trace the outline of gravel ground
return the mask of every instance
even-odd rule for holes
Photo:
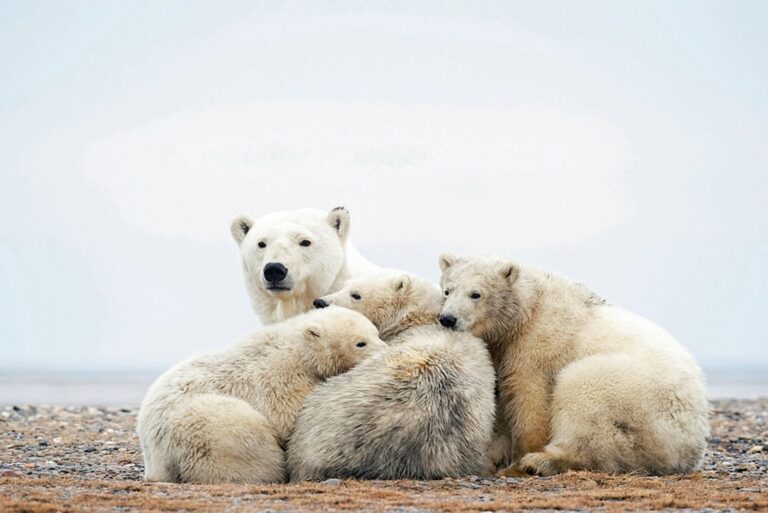
[[[0,408],[0,512],[87,512],[168,511],[208,512],[229,511],[387,511],[395,513],[415,513],[423,511],[618,511],[635,510],[768,511],[768,400],[713,400],[712,434],[702,470],[692,475],[667,477],[615,476],[589,472],[571,472],[551,478],[468,478],[433,481],[330,481],[292,485],[178,485],[141,482],[143,467],[134,428],[137,410],[133,408],[64,407],[50,406],[11,406]]]

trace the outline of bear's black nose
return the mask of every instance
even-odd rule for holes
[[[439,321],[442,326],[449,328],[455,328],[457,322],[457,318],[450,314],[441,314],[439,317]]]
[[[313,306],[317,309],[324,308],[328,306],[329,306],[327,302],[321,298],[318,298],[313,301]]]
[[[264,278],[268,281],[273,283],[282,281],[287,276],[288,270],[285,266],[280,263],[273,262],[265,265],[263,272]]]

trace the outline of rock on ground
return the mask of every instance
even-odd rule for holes
[[[206,512],[233,511],[355,511],[414,513],[425,511],[652,511],[768,511],[768,399],[758,400],[722,400],[713,402],[712,434],[702,470],[692,475],[665,477],[617,476],[590,472],[572,472],[550,478],[481,478],[476,476],[436,481],[377,481],[329,480],[325,482],[282,485],[180,485],[142,482],[143,468],[135,430],[137,408],[32,406],[17,405],[0,408],[0,513],[169,511]]]

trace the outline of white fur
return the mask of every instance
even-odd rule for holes
[[[246,286],[253,308],[265,325],[292,317],[311,309],[313,300],[318,297],[339,290],[347,278],[366,274],[379,269],[361,256],[349,241],[350,219],[349,213],[344,208],[336,208],[329,212],[313,209],[273,212],[255,220],[242,213],[232,221],[231,230],[233,237],[239,246],[242,267]],[[289,290],[270,290],[263,274],[264,266],[271,262],[280,263],[289,270],[284,284]],[[310,241],[310,247],[300,245],[303,240]],[[258,247],[261,241],[266,247]]]
[[[295,418],[307,394],[322,380],[346,371],[364,358],[386,346],[379,338],[375,326],[359,313],[340,308],[330,308],[320,311],[313,311],[255,333],[228,349],[189,359],[168,370],[150,388],[140,410],[137,428],[144,458],[146,479],[156,481],[215,483],[220,482],[281,482],[286,479],[285,458],[282,448],[295,424]]]

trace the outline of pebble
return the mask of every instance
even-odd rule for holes
[[[0,414],[6,422],[0,422],[0,475],[7,470],[21,475],[69,475],[78,479],[123,480],[140,481],[144,471],[135,426],[137,409],[104,408],[80,406],[54,407],[0,406]],[[712,435],[709,439],[701,473],[705,479],[719,479],[736,483],[745,478],[768,479],[768,433],[765,422],[768,400],[713,401],[715,412],[711,415]],[[492,478],[467,476],[463,478],[443,480],[445,484],[471,490],[482,489],[482,493],[487,493],[489,488],[508,486],[518,488],[523,492],[538,480],[525,477],[508,477]],[[333,478],[324,482],[330,487],[344,486],[345,481]],[[545,479],[536,486],[553,490],[553,481],[544,486]],[[48,446],[40,444],[44,439]]]
[[[4,471],[0,471],[0,477],[22,477],[18,473],[12,470],[2,470]]]

